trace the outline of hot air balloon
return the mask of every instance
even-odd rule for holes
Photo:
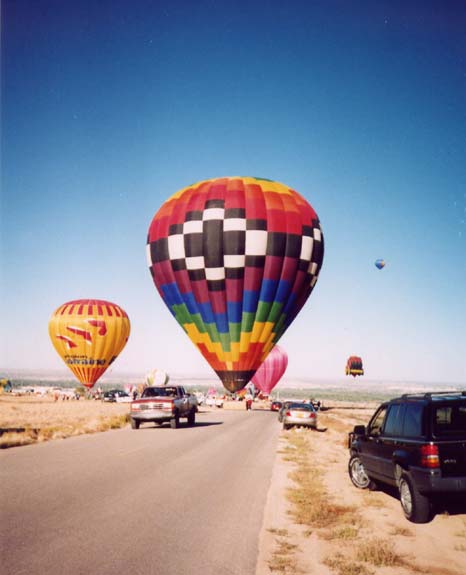
[[[169,380],[169,376],[164,370],[158,369],[154,369],[146,375],[146,380],[148,385],[153,386],[166,385]]]
[[[172,314],[214,370],[228,391],[235,392],[245,387],[261,364],[300,311],[316,284],[324,253],[323,238],[318,217],[308,202],[294,190],[282,184],[263,179],[250,177],[227,177],[203,181],[189,186],[177,192],[162,205],[150,224],[147,245],[148,265],[157,290]]]
[[[255,386],[268,395],[269,395],[281,378],[286,370],[288,363],[288,357],[284,349],[277,345],[270,352],[265,360],[258,369],[252,379]]]
[[[130,331],[130,321],[125,311],[119,306],[111,302],[100,300],[87,299],[67,302],[59,307],[53,314],[49,322],[49,334],[55,349],[69,368],[84,386],[91,388],[116,358],[124,347],[128,339]]]
[[[382,269],[385,265],[385,261],[382,259],[378,259],[375,261],[375,265],[379,270]]]
[[[346,367],[345,371],[346,375],[351,375],[355,378],[356,376],[360,376],[364,375],[362,360],[359,356],[350,356],[347,361]]]

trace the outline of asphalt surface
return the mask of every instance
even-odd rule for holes
[[[159,428],[146,423],[137,431],[129,428],[0,451],[0,572],[4,575],[113,575],[121,573],[136,575],[254,575],[257,561],[259,534],[276,451],[279,427],[275,413],[264,411],[218,411],[198,414],[195,428],[186,427],[183,419],[181,428],[173,430],[167,424]]]

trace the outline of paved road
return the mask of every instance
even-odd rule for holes
[[[218,411],[199,414],[195,428],[182,427],[176,430],[145,425],[137,431],[126,429],[7,450],[0,452],[0,571],[5,575],[112,575],[123,573],[130,575],[251,575],[255,573],[260,528],[275,455],[279,428],[274,412]]]

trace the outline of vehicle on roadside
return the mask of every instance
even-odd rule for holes
[[[205,401],[205,405],[211,407],[223,408],[224,402],[222,398],[211,397],[207,397]]]
[[[169,422],[172,429],[178,428],[180,423],[180,418],[186,418],[189,426],[195,425],[195,415],[197,411],[197,400],[195,396],[187,393],[184,387],[180,386],[151,386],[145,388],[140,398],[131,402],[130,411],[130,420],[132,429],[139,429],[141,423],[152,422],[158,425]]]
[[[106,402],[127,403],[131,402],[131,398],[129,394],[123,390],[118,389],[109,390],[104,392],[102,397],[102,401]]]
[[[315,429],[317,426],[317,413],[314,407],[310,403],[296,402],[291,402],[285,409],[282,416],[283,429],[287,430],[294,426],[298,427],[310,427]]]
[[[464,499],[466,495],[466,392],[448,392],[432,392],[420,394],[406,394],[381,404],[371,418],[367,426],[357,425],[349,435],[348,443],[350,452],[348,468],[351,480],[356,487],[363,489],[375,489],[378,483],[398,487],[402,509],[407,519],[415,523],[427,523],[433,516],[437,499],[453,496]]]
[[[271,408],[270,406],[271,411],[275,411],[278,412],[282,406],[282,402],[276,400],[271,403]]]
[[[283,421],[283,417],[285,412],[287,408],[293,401],[284,401],[278,411],[278,420],[281,424]]]

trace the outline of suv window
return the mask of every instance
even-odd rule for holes
[[[373,418],[369,424],[368,429],[368,435],[380,435],[381,428],[384,420],[387,408],[386,406],[382,406],[376,413]]]
[[[424,403],[406,403],[406,409],[403,428],[402,435],[406,437],[417,437],[423,435],[422,424],[422,417],[424,409]]]
[[[466,435],[466,403],[444,406],[439,406],[434,409],[434,435],[459,434]]]
[[[404,409],[404,405],[398,404],[392,404],[389,408],[386,420],[383,431],[385,435],[400,435],[403,420],[402,417]]]

